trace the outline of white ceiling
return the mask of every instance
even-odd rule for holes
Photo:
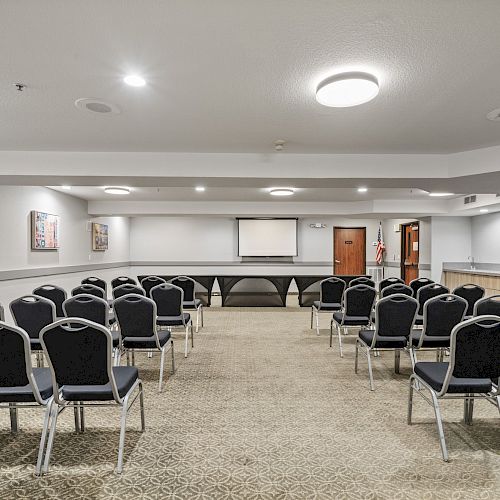
[[[500,67],[498,63],[500,2],[496,0],[419,0],[251,0],[87,0],[73,3],[56,0],[19,0],[0,3],[0,58],[3,67],[0,76],[0,150],[243,152],[271,152],[275,139],[286,139],[285,153],[454,152],[500,144],[500,123],[488,121],[484,115],[500,105]],[[324,76],[346,69],[371,71],[379,77],[382,91],[374,101],[356,108],[330,109],[319,106],[314,99],[314,87]],[[106,99],[121,107],[122,114],[114,116],[95,115],[77,110],[73,102],[82,96]],[[130,72],[139,72],[149,81],[146,87],[137,89],[124,86],[121,77]],[[21,81],[29,86],[23,93],[17,92],[12,84]]]

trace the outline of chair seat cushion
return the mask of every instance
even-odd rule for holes
[[[30,346],[31,350],[39,351],[42,350],[42,346],[40,340],[38,339],[30,338]]]
[[[63,398],[69,401],[110,401],[114,399],[110,383],[102,385],[64,385],[62,388]],[[112,368],[118,391],[120,397],[124,397],[138,378],[138,371],[136,367],[128,366]]]
[[[156,339],[154,335],[148,337],[125,337],[123,340],[123,346],[128,349],[157,349]],[[158,331],[158,337],[161,348],[168,342],[171,337],[171,333],[167,331]]]
[[[415,318],[415,325],[423,325],[423,315],[417,314]]]
[[[437,392],[441,391],[448,367],[448,363],[432,362],[417,362],[414,369],[415,374],[431,386]],[[490,379],[466,378],[460,378],[452,377],[447,392],[450,393],[486,393],[490,391],[492,387],[492,382]]]
[[[15,403],[19,402],[34,402],[35,400],[33,393],[29,384],[19,387],[0,387],[0,402],[11,402]],[[35,380],[40,392],[41,397],[45,400],[52,396],[53,391],[52,388],[52,380],[49,368],[33,368],[33,372]]]
[[[376,348],[395,348],[393,349],[404,348],[407,344],[407,340],[405,336],[397,337],[386,337],[378,337],[377,341],[375,345]],[[359,337],[363,342],[369,346],[371,346],[373,340],[374,334],[374,330],[360,330]]]
[[[339,324],[341,324],[344,318],[343,324],[347,326],[366,326],[370,323],[370,318],[366,316],[346,316],[341,312],[333,312],[333,320]]]
[[[157,324],[161,326],[182,326],[186,324],[190,321],[190,313],[183,313],[183,317],[179,316],[157,316]]]
[[[200,299],[196,299],[193,301],[184,301],[183,304],[183,308],[186,309],[197,309],[200,305],[201,307],[202,303]]]
[[[427,336],[424,340],[422,344],[422,348],[433,348],[450,347],[450,337],[446,336],[438,336],[432,337]],[[412,346],[417,346],[419,343],[421,335],[423,334],[423,330],[413,330],[410,336],[410,342]]]
[[[341,304],[339,303],[329,303],[317,301],[313,301],[313,305],[316,309],[326,311],[337,311],[341,308]]]

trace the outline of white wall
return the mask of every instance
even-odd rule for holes
[[[472,239],[472,230],[471,217],[432,217],[431,224],[431,278],[437,282],[442,282],[442,270],[443,262],[463,262],[467,261],[467,257],[471,255]]]
[[[0,248],[0,270],[9,270],[39,267],[52,267],[100,263],[123,262],[129,260],[129,219],[125,217],[111,217],[89,218],[86,201],[42,187],[0,186],[0,211],[3,215],[3,231],[4,239]],[[31,209],[59,215],[61,224],[60,235],[60,249],[56,251],[31,251],[30,216]],[[91,247],[91,236],[86,223],[90,220],[101,222],[109,225],[109,249],[104,252],[92,252]]]
[[[472,217],[472,255],[476,262],[489,263],[496,263],[500,264],[500,212]]]

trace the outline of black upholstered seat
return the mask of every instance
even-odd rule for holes
[[[320,301],[314,301],[313,304],[316,309],[319,309],[323,311],[337,311],[341,308],[341,304],[340,302],[334,303],[324,303],[326,302],[321,303]]]
[[[149,337],[140,336],[138,337],[131,337],[131,336],[123,338],[123,346],[127,349],[154,349],[157,347],[156,338],[153,334]],[[170,340],[171,336],[171,332],[167,331],[158,331],[158,340],[161,347],[162,347]]]
[[[401,349],[405,347],[407,343],[407,339],[405,336],[397,337],[394,336],[386,337],[379,336],[376,341],[374,348],[388,348]],[[366,344],[370,346],[372,345],[373,338],[375,334],[375,330],[360,330],[359,334],[359,338]]]
[[[446,375],[448,368],[448,363],[426,362],[418,362],[415,366],[415,374],[422,378],[426,382],[437,392],[441,391]],[[447,391],[449,393],[487,393],[491,391],[492,385],[491,379],[483,378],[457,378],[452,375]]]
[[[334,312],[333,317],[334,321],[340,324],[343,319],[343,324],[347,326],[367,326],[370,322],[370,316],[353,316],[345,315],[341,312]]]
[[[62,386],[62,392],[63,398],[67,401],[110,401],[114,400],[111,383],[107,383],[102,385],[66,385]],[[113,374],[118,392],[121,399],[128,393],[138,378],[138,368],[131,366],[119,366],[112,368]]]
[[[427,337],[423,340],[422,345],[423,348],[444,348],[449,347],[450,341],[450,336],[435,336],[433,337]],[[420,330],[413,330],[410,336],[410,345],[415,347],[419,345],[420,339],[423,334],[423,330],[419,329]]]
[[[182,315],[176,316],[158,316],[157,321],[158,325],[163,326],[183,326],[190,321],[191,318],[189,313],[183,313]]]
[[[34,402],[35,398],[30,383],[23,386],[11,387],[0,387],[0,402]],[[45,400],[52,396],[52,382],[49,368],[33,368],[33,373],[41,398]]]
[[[197,309],[201,304],[202,306],[202,301],[199,299],[195,299],[192,301],[183,301],[183,307],[186,309]]]

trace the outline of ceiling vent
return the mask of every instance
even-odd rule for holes
[[[464,204],[466,204],[475,203],[477,198],[476,195],[471,195],[464,198]]]
[[[95,98],[80,98],[75,101],[75,106],[79,109],[92,113],[96,113],[105,115],[109,115],[118,114],[121,112],[118,106],[114,104],[104,100]]]

